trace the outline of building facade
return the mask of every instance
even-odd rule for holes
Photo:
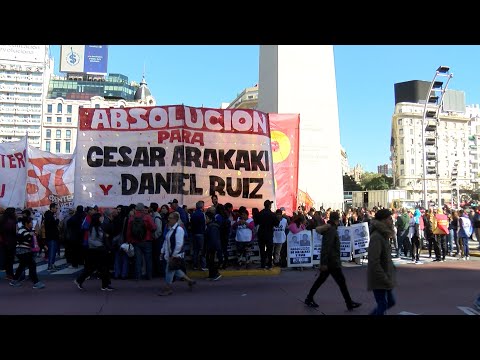
[[[341,156],[341,161],[342,175],[349,175],[350,173],[350,167],[348,161],[348,156],[346,151],[342,146],[340,150]]]
[[[0,45],[0,142],[18,141],[28,133],[28,143],[33,146],[40,147],[43,106],[49,78],[53,71],[53,60],[48,56],[49,45]]]
[[[134,83],[129,84],[126,76],[118,74],[111,75],[103,81],[81,81],[81,84],[68,78],[52,77],[50,84],[42,121],[42,130],[41,149],[49,152],[69,154],[75,151],[78,128],[78,116],[80,108],[117,108],[143,106],[156,106],[156,101],[149,91],[144,77],[139,86]],[[92,91],[105,96],[93,95]],[[54,97],[61,94],[63,97]],[[88,91],[87,94],[81,91]]]
[[[425,167],[438,169],[434,174],[426,174],[427,201],[431,204],[438,203],[439,193],[440,189],[440,197],[442,204],[452,202],[452,189],[457,188],[461,191],[476,189],[478,182],[478,155],[477,150],[480,108],[476,106],[466,106],[466,113],[458,113],[451,111],[440,111],[438,124],[436,132],[436,144],[438,153],[436,157],[427,158]],[[401,102],[396,104],[394,113],[392,117],[391,148],[392,170],[395,188],[407,190],[408,198],[421,203],[423,195],[423,155],[425,148],[422,140],[424,104],[416,103]]]
[[[378,174],[382,174],[387,176],[391,176],[392,175],[391,168],[389,164],[382,164],[377,166],[377,172]]]

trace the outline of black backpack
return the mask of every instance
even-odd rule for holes
[[[147,230],[143,217],[144,216],[135,216],[132,222],[131,232],[133,237],[137,240],[141,241],[145,241],[144,240],[146,236]]]

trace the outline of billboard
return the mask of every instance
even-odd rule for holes
[[[46,45],[0,45],[0,60],[9,60],[31,62],[43,63],[45,59],[46,49]]]
[[[62,45],[61,48],[60,72],[75,73],[100,74],[107,74],[108,52],[108,45]]]

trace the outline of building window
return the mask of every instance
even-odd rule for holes
[[[57,113],[62,113],[62,104],[60,103],[58,104],[57,105]]]
[[[414,158],[411,159],[411,164],[414,165]]]
[[[404,159],[400,159],[400,165],[404,165]]]
[[[403,136],[403,128],[402,128],[400,129],[399,130],[399,136]]]
[[[398,124],[399,126],[402,125],[402,119],[398,119]]]
[[[410,135],[414,135],[413,129],[410,129]]]
[[[62,117],[57,117],[57,123],[61,123],[62,121]]]
[[[52,122],[52,117],[47,117],[47,122],[50,123]]]
[[[95,104],[95,108],[100,108],[100,105],[99,104]]]
[[[66,144],[66,153],[70,153],[70,141],[67,141]]]
[[[52,113],[53,109],[52,111],[52,104],[48,104],[47,107],[47,113]]]
[[[66,138],[71,138],[71,130],[66,130]]]
[[[59,141],[57,141],[56,144],[56,153],[60,153],[61,146],[61,142]]]
[[[67,113],[70,114],[72,113],[72,105],[67,105]]]
[[[51,141],[46,141],[46,151],[50,152],[50,144],[51,146],[50,142]]]
[[[67,117],[66,119],[67,123],[71,123],[72,122],[72,118],[71,117]]]
[[[61,138],[61,130],[56,130],[56,137],[57,139]]]
[[[46,138],[51,138],[51,131],[52,130],[48,129],[46,131]]]
[[[414,175],[414,169],[411,170],[411,175]]]
[[[400,170],[400,175],[403,176],[404,174],[404,170],[402,170],[404,169]]]

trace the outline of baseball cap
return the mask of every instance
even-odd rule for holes
[[[168,204],[177,203],[178,203],[178,200],[177,199],[173,199],[170,203],[169,201]]]

